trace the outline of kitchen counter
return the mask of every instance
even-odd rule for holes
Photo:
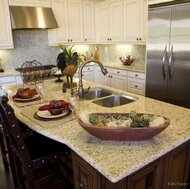
[[[20,75],[20,72],[19,72],[15,70],[5,70],[4,72],[0,72],[0,76],[5,76],[16,75],[14,76]]]
[[[171,123],[163,132],[151,139],[146,141],[107,141],[101,140],[89,134],[81,128],[76,119],[71,120],[65,123],[61,123],[60,121],[49,121],[53,124],[37,120],[32,116],[42,104],[39,104],[18,108],[12,100],[9,101],[15,111],[17,118],[26,124],[32,129],[44,135],[67,145],[78,155],[113,183],[115,183],[128,176],[145,166],[189,140],[190,140],[190,109],[187,109],[148,98],[127,92],[121,91],[122,92],[139,98],[139,100],[129,104],[112,108],[104,108],[88,101],[78,102],[77,114],[82,111],[93,112],[104,112],[116,113],[129,112],[134,109],[138,112],[156,114],[162,115],[169,118]],[[46,80],[45,83],[46,100],[61,99],[68,101],[70,96],[69,91],[64,95],[61,91],[62,83],[55,83],[54,80]],[[8,86],[4,88],[9,91],[10,96],[14,94],[19,85],[17,86]],[[83,82],[85,89],[90,85],[91,87],[100,86],[99,84],[92,83],[85,81]]]
[[[103,65],[107,67],[114,68],[124,69],[130,71],[135,71],[144,73],[145,71],[145,64],[134,63],[130,65],[124,65],[120,62],[104,62]]]

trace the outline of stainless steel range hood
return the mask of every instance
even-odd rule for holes
[[[55,17],[51,8],[41,7],[32,7],[14,6],[10,6],[11,19],[12,29],[47,29],[58,28],[58,25],[56,21]]]

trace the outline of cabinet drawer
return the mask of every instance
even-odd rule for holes
[[[127,71],[126,70],[116,69],[110,69],[110,73],[113,74],[122,75],[127,76]]]
[[[89,67],[83,67],[83,72],[92,71],[93,71],[93,67],[91,66],[87,66]]]
[[[145,88],[145,84],[144,80],[132,78],[128,78],[128,90],[129,92],[133,92],[139,94],[144,95]]]
[[[4,77],[0,77],[0,85],[5,85],[9,83],[13,83],[16,84],[16,81],[15,76],[2,76]]]
[[[133,72],[129,71],[128,73],[128,77],[131,77],[141,79],[145,79],[145,74],[143,73],[137,72]]]

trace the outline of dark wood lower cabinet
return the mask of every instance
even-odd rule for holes
[[[72,161],[73,165],[74,181],[75,189],[189,189],[190,187],[190,140],[182,145],[173,150],[145,167],[116,183],[112,183],[91,166],[85,161],[76,154],[77,153],[72,152]]]

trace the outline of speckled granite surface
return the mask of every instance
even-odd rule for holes
[[[76,119],[66,123],[57,125],[55,120],[55,126],[50,128],[46,126],[46,122],[42,120],[41,124],[38,124],[33,117],[33,113],[26,115],[26,107],[20,108],[14,105],[14,102],[10,100],[10,104],[14,107],[16,116],[30,127],[46,136],[66,144],[74,151],[107,178],[114,183],[131,174],[178,146],[187,141],[190,140],[190,109],[187,109],[140,96],[132,93],[124,92],[130,95],[136,96],[140,99],[127,105],[111,108],[107,108],[101,107],[89,101],[78,102],[78,107],[77,112],[83,111],[94,112],[129,112],[134,109],[138,112],[158,114],[168,117],[171,123],[168,128],[158,135],[151,139],[146,141],[134,141],[130,142],[126,141],[119,142],[113,141],[107,141],[101,140],[89,134],[81,128]],[[70,93],[63,94],[61,91],[62,83],[55,83],[54,80],[48,80],[44,82],[46,87],[45,91],[47,95],[45,98],[46,100],[59,99],[63,99],[69,101]],[[93,86],[97,86],[94,83],[84,82],[84,87]],[[28,106],[28,110],[31,108],[36,109],[43,104],[39,104],[32,107]],[[7,86],[6,89],[16,90],[19,86],[11,87]]]
[[[120,62],[104,62],[103,65],[107,67],[114,68],[124,69],[127,70],[132,71],[136,71],[145,73],[145,64],[136,63],[129,65],[124,65]]]

